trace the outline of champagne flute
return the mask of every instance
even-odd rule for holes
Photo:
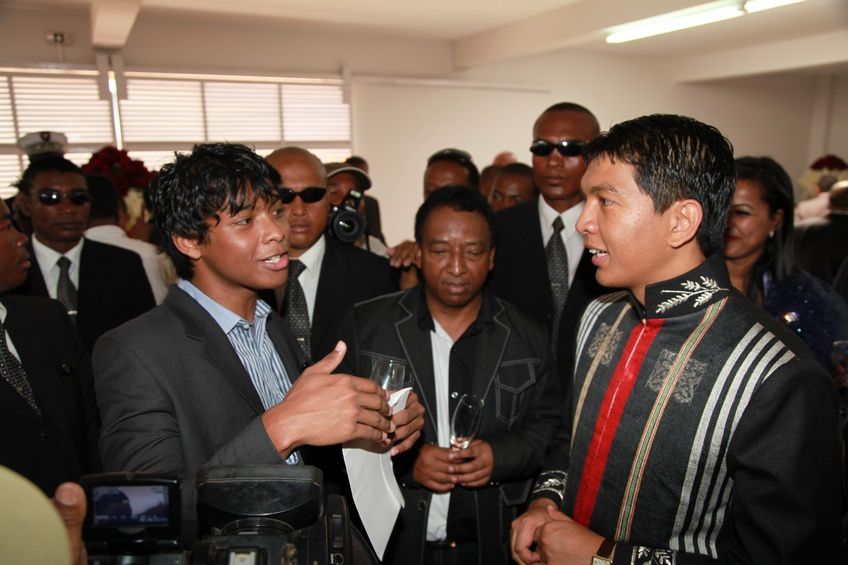
[[[475,438],[480,428],[482,420],[483,400],[472,394],[464,394],[460,397],[453,414],[451,424],[450,444],[453,449],[464,449],[468,447]]]
[[[399,390],[408,385],[405,372],[405,363],[397,360],[382,357],[374,359],[371,372],[370,379],[375,382],[383,389],[392,392]]]

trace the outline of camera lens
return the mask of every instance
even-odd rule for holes
[[[337,211],[332,217],[329,228],[330,234],[340,241],[346,243],[352,243],[358,240],[364,234],[365,228],[365,221],[362,215],[352,210],[347,209],[343,209]]]

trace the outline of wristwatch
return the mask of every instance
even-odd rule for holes
[[[615,542],[609,538],[605,538],[597,551],[596,555],[593,556],[591,565],[612,565],[615,549]]]

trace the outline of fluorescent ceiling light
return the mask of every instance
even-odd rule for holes
[[[611,28],[606,38],[606,43],[621,43],[681,30],[730,19],[750,13],[766,10],[800,2],[805,0],[752,0],[744,1],[721,0],[686,9],[667,13]]]
[[[621,43],[658,35],[730,19],[746,14],[738,3],[731,5],[723,3],[717,6],[714,4],[673,12],[654,17],[641,20],[615,28],[606,38],[606,43]]]
[[[802,2],[803,0],[750,0],[744,3],[744,10],[748,13],[752,13],[766,10],[783,6]]]

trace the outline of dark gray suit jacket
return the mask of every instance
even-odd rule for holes
[[[266,432],[260,418],[264,409],[250,378],[226,336],[211,316],[192,298],[179,288],[173,286],[162,305],[106,334],[98,341],[93,354],[95,386],[102,417],[100,447],[104,468],[109,471],[123,470],[156,472],[179,476],[183,482],[183,508],[186,542],[195,536],[195,479],[197,471],[205,466],[284,463]],[[267,330],[292,381],[300,374],[301,357],[292,337],[278,315],[272,312],[268,317]]]

